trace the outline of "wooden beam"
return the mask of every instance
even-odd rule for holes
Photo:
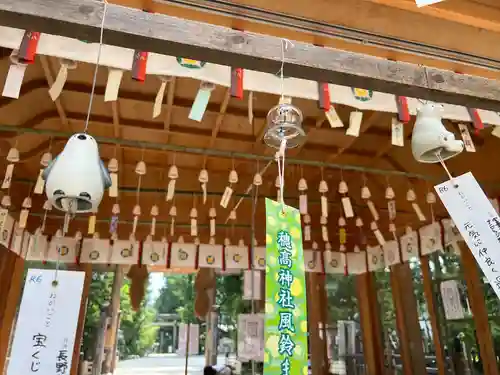
[[[498,370],[496,362],[496,358],[488,316],[484,294],[484,285],[476,262],[471,252],[465,243],[459,243],[461,252],[462,266],[467,288],[467,292],[470,305],[472,312],[475,325],[475,332],[479,348],[481,359],[483,363],[483,370],[485,375],[498,375]]]
[[[327,364],[325,364],[325,346],[320,334],[320,323],[322,323],[321,303],[319,287],[320,289],[320,275],[317,273],[310,272],[306,274],[306,288],[308,319],[309,341],[309,350],[311,354],[311,365],[312,375],[322,375],[327,373]]]
[[[460,74],[430,67],[392,61],[368,55],[321,47],[296,41],[285,55],[287,75],[319,82],[329,82],[352,87],[358,87],[400,95],[471,107],[500,111],[500,83],[495,80]],[[274,74],[281,66],[282,38],[238,31],[224,27],[186,20],[164,15],[149,13],[108,3],[104,27],[104,40],[106,44],[161,53],[167,52],[173,56],[183,56],[224,65],[230,63],[235,66]],[[105,2],[91,0],[2,0],[0,4],[0,25],[32,30],[95,42],[99,40]]]

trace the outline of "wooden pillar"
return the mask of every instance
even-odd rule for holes
[[[324,373],[327,374],[330,367],[329,357],[328,336],[329,317],[328,308],[328,301],[326,289],[326,273],[318,275],[320,280],[318,294],[319,292],[319,301],[321,309],[321,317],[322,329],[321,336],[323,341],[324,351],[324,359],[325,369],[328,371]]]
[[[422,270],[424,293],[427,305],[427,308],[431,325],[434,346],[439,375],[446,375],[446,365],[445,356],[440,333],[441,333],[439,322],[439,314],[436,301],[436,295],[433,287],[432,278],[429,265],[429,255],[420,257],[421,270]]]
[[[84,265],[76,266],[75,270],[85,271],[85,275],[83,288],[78,320],[77,327],[75,334],[75,342],[72,355],[72,361],[71,366],[70,375],[78,375],[80,356],[81,346],[84,328],[88,296],[92,279],[92,267],[89,263]]]
[[[107,331],[106,332],[106,338],[105,347],[106,349],[103,367],[103,374],[111,373],[113,369],[113,364],[116,351],[114,350],[117,337],[117,333],[119,322],[121,288],[123,284],[124,276],[124,270],[123,266],[116,265],[115,269],[112,288],[110,305],[111,321]]]
[[[403,363],[403,370],[405,375],[420,375],[426,373],[426,365],[418,314],[418,307],[413,286],[413,276],[408,262],[391,267],[391,274],[390,274],[394,305],[396,310],[396,318],[397,328],[401,345],[401,352]]]
[[[475,259],[465,243],[460,243],[463,270],[465,280],[467,285],[468,297],[474,320],[476,329],[476,336],[480,347],[479,349],[485,375],[498,375],[498,371],[491,332],[488,317],[484,295],[483,283]]]
[[[312,375],[322,375],[327,374],[327,366],[324,361],[325,357],[325,346],[320,335],[321,311],[321,302],[319,290],[321,280],[320,279],[321,275],[313,272],[308,272],[306,275],[307,301],[308,320],[309,340],[309,347]]]
[[[371,375],[380,375],[384,373],[384,350],[382,326],[379,314],[379,306],[377,298],[377,291],[374,273],[365,273],[356,276],[356,287],[360,316],[363,344],[363,350],[365,363],[367,367],[367,373]]]
[[[5,370],[6,360],[9,348],[10,340],[11,335],[24,280],[24,259],[3,247],[0,250],[0,374]]]

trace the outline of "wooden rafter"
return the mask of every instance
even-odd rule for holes
[[[170,127],[173,108],[173,104],[175,96],[176,77],[171,77],[171,79],[168,83],[167,88],[167,97],[166,110],[164,120],[164,128],[167,133],[167,141],[168,139],[168,134]]]
[[[287,75],[319,82],[330,82],[353,87],[361,87],[378,91],[483,109],[500,111],[500,83],[495,80],[461,74],[434,68],[386,60],[368,55],[321,47],[298,42],[286,53]],[[176,56],[183,56],[224,65],[228,63],[244,68],[272,73],[278,72],[281,62],[282,38],[243,32],[223,27],[157,14],[153,14],[108,3],[104,29],[104,39],[107,44],[162,53],[166,51]],[[0,24],[18,28],[35,29],[41,32],[56,34],[95,42],[99,37],[105,3],[91,0],[3,0],[0,4]]]
[[[223,100],[220,106],[220,109],[215,122],[210,138],[207,149],[213,147],[226,113],[231,96],[230,88],[227,88],[225,92]],[[205,167],[207,159],[207,155],[205,155],[203,159],[202,167]]]

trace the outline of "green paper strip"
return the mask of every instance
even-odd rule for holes
[[[196,96],[190,112],[188,118],[195,121],[201,122],[207,107],[211,94],[211,90],[200,88]]]
[[[285,215],[282,214],[282,204],[266,198],[266,285],[264,375],[308,375],[307,304],[305,285],[305,274],[300,215],[299,210],[285,205]]]

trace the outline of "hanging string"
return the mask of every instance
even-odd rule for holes
[[[276,154],[276,159],[278,166],[278,174],[280,185],[280,202],[282,206],[282,210],[283,214],[285,212],[284,193],[284,175],[285,161],[286,139],[282,139],[280,148],[278,152]]]
[[[453,185],[456,189],[458,186],[459,185],[455,183],[454,178],[450,172],[440,154],[442,152],[440,151],[439,151],[435,153],[441,165],[444,169],[448,176],[449,180],[453,182]]]
[[[279,72],[278,72],[280,76],[280,89],[281,99],[285,98],[284,97],[284,74],[285,54],[289,47],[293,47],[295,45],[289,40],[285,38],[281,39],[281,66]]]
[[[105,21],[107,9],[108,4],[106,0],[103,0],[104,6],[101,24],[100,31],[99,45],[98,50],[96,63],[94,71],[92,84],[89,102],[86,118],[85,122],[84,133],[87,133],[93,101],[96,83],[97,79],[97,75],[100,61],[103,42],[103,37]]]

